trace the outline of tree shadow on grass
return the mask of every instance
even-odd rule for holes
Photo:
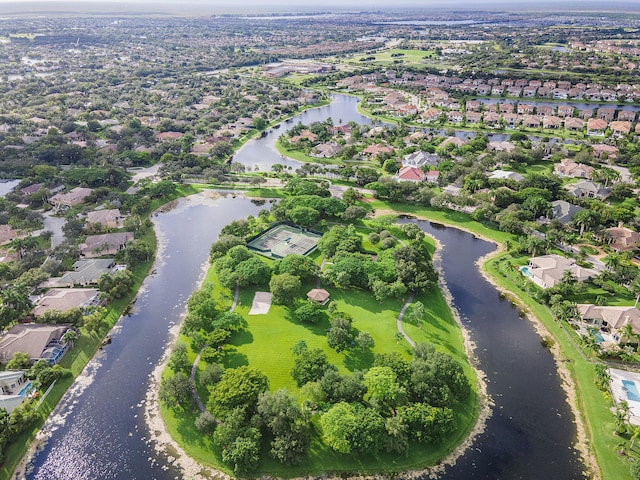
[[[362,351],[359,347],[355,346],[350,350],[345,352],[344,366],[350,371],[362,370],[369,369],[374,363],[374,353],[369,349]]]
[[[295,304],[294,306],[288,307],[286,313],[285,318],[289,321],[294,324],[299,325],[305,328],[315,335],[326,336],[327,330],[331,327],[328,313],[325,311],[323,316],[321,320],[316,323],[305,322],[301,322],[296,319],[294,313],[296,306]]]
[[[248,330],[243,330],[236,332],[232,335],[230,343],[235,346],[239,346],[247,344],[253,343],[254,338],[252,333]]]
[[[224,351],[222,356],[219,362],[226,368],[236,368],[242,366],[248,366],[249,364],[248,357],[243,353],[238,352],[235,348],[231,347],[227,347]]]
[[[177,430],[181,437],[181,439],[185,444],[192,445],[197,445],[202,447],[206,446],[205,436],[196,429],[193,421],[189,420],[179,421],[178,424]],[[196,413],[195,416],[199,415],[199,413]]]

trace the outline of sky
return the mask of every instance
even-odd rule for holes
[[[476,10],[520,10],[555,11],[560,9],[594,11],[617,11],[640,10],[640,0],[479,0],[0,0],[0,14],[23,10],[31,10],[35,13],[39,10],[74,10],[79,11],[97,9],[117,12],[117,5],[122,5],[125,12],[134,9],[172,12],[184,8],[188,5],[213,13],[242,12],[276,12],[285,11],[292,12],[345,10],[354,9],[371,11],[375,10],[413,8],[447,10],[471,9]]]

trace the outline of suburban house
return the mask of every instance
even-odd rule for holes
[[[441,116],[443,112],[441,110],[431,107],[424,111],[420,116],[423,122],[427,122],[428,123],[437,121]]]
[[[582,131],[584,126],[584,120],[576,117],[566,117],[564,121],[564,125],[565,129],[572,131]]]
[[[544,289],[553,287],[562,280],[563,276],[566,271],[570,272],[576,277],[578,281],[585,281],[596,274],[595,270],[587,269],[576,264],[575,260],[566,258],[555,254],[550,254],[537,257],[532,257],[529,261],[528,267],[522,267],[523,274],[539,286]]]
[[[590,166],[583,164],[577,163],[571,159],[567,158],[563,158],[559,163],[554,164],[554,173],[562,177],[567,177],[574,178],[578,177],[583,178],[589,178],[593,172],[594,168]]]
[[[598,306],[591,304],[578,304],[577,308],[582,321],[598,328],[611,334],[614,340],[619,342],[621,338],[620,330],[627,324],[631,325],[632,329],[635,334],[640,334],[640,312],[636,307],[626,306]]]
[[[634,231],[625,227],[614,227],[604,230],[605,234],[610,247],[617,252],[622,252],[632,250],[640,245],[640,233]]]
[[[133,232],[118,232],[116,233],[112,233],[87,236],[84,243],[80,245],[80,251],[82,256],[89,258],[115,254],[120,250],[126,248],[127,243],[135,238]]]
[[[6,244],[18,237],[18,232],[14,230],[11,226],[12,225],[4,224],[0,226],[0,245]]]
[[[540,120],[537,116],[531,115],[524,115],[522,122],[523,126],[527,128],[536,128],[540,127]]]
[[[32,362],[42,359],[47,359],[51,365],[56,364],[67,350],[67,345],[63,344],[61,340],[62,337],[70,327],[63,325],[18,324],[9,329],[4,336],[0,337],[0,363],[6,363],[11,360],[16,352],[23,352],[29,355]]]
[[[630,133],[631,129],[631,122],[627,121],[613,121],[610,125],[611,130],[613,135],[619,137]]]
[[[20,370],[15,370],[11,371],[0,371],[0,407],[6,409],[8,413],[11,413],[13,409],[20,405],[27,397],[30,389],[31,384],[26,376],[26,371]]]
[[[380,154],[392,154],[394,150],[390,147],[385,145],[379,144],[373,144],[365,148],[362,153],[374,157]]]
[[[604,144],[593,144],[592,148],[594,155],[601,160],[607,158],[615,158],[619,150],[618,148],[612,145]]]
[[[327,144],[320,144],[315,147],[316,153],[311,155],[320,158],[330,158],[337,154],[341,151],[342,147],[336,144],[325,143]]]
[[[607,121],[600,119],[591,118],[587,120],[587,135],[596,136],[603,136],[607,127]]]
[[[437,170],[430,170],[426,172],[425,177],[425,181],[433,183],[437,183],[439,178],[440,172]]]
[[[503,170],[493,170],[488,177],[489,180],[509,180],[520,181],[524,180],[524,176],[515,172]]]
[[[494,126],[500,122],[501,118],[499,114],[495,112],[485,111],[483,115],[483,122],[488,126]]]
[[[403,158],[402,163],[403,166],[408,166],[421,167],[427,165],[432,167],[436,167],[440,161],[440,157],[437,155],[422,151],[418,151],[413,153],[408,154]]]
[[[574,215],[580,211],[584,208],[570,203],[563,200],[557,200],[552,202],[551,203],[551,208],[552,218],[557,220],[566,225],[572,221]]]
[[[41,286],[46,288],[57,287],[72,287],[76,285],[86,286],[87,285],[96,285],[101,277],[106,274],[115,273],[116,269],[114,268],[116,265],[114,259],[84,259],[78,261],[73,264],[73,271],[67,272],[60,277],[52,277]]]
[[[86,225],[88,227],[95,225],[101,225],[107,228],[121,228],[124,216],[121,213],[119,209],[103,209],[105,210],[100,210],[88,212],[87,216]]]
[[[501,142],[489,142],[487,149],[492,151],[501,152],[510,152],[516,149],[515,145],[511,142],[507,141],[503,141]]]
[[[552,115],[548,115],[543,117],[543,128],[550,129],[557,129],[561,127],[563,123],[563,121],[560,117]]]
[[[395,176],[396,180],[401,181],[422,182],[425,180],[425,176],[424,172],[417,167],[411,166],[403,166],[398,172]]]
[[[51,288],[35,302],[35,306],[32,311],[33,315],[37,317],[43,315],[45,312],[52,311],[66,312],[74,308],[96,306],[101,303],[99,290],[92,288]]]
[[[603,188],[601,186],[594,183],[588,180],[581,180],[576,183],[565,186],[565,189],[576,198],[596,198],[605,199],[609,194],[611,190]]]
[[[49,202],[56,208],[67,207],[67,208],[75,206],[84,203],[85,199],[92,193],[92,189],[88,188],[80,187],[76,187],[71,190],[67,193],[60,193],[56,194],[49,198]]]

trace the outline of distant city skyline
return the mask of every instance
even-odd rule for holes
[[[473,11],[497,11],[547,13],[564,11],[575,12],[617,12],[640,13],[640,0],[615,0],[606,2],[593,0],[545,0],[537,1],[515,0],[311,0],[277,0],[273,1],[255,0],[77,0],[0,0],[0,18],[15,15],[30,15],[49,14],[53,15],[82,14],[116,15],[121,14],[150,14],[192,16],[204,16],[220,14],[238,14],[243,15],[277,13],[347,12],[352,11],[380,11],[427,10],[435,13]]]

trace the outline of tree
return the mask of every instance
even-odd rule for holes
[[[189,377],[181,371],[172,376],[164,377],[161,381],[159,392],[159,398],[167,407],[175,409],[179,407],[186,408],[192,400],[192,383]]]
[[[256,369],[246,366],[225,370],[220,381],[211,392],[207,406],[208,410],[218,417],[224,417],[225,414],[237,407],[246,406],[248,410],[252,410],[255,406],[260,393],[265,392],[268,388],[268,379],[263,373]]]
[[[309,227],[317,223],[320,214],[317,210],[310,207],[302,206],[297,206],[288,212],[288,216],[293,223],[302,227]]]
[[[327,334],[327,341],[329,346],[339,352],[343,351],[350,346],[352,342],[351,327],[351,322],[348,318],[336,317],[331,320],[331,326]]]
[[[314,382],[319,380],[323,377],[327,370],[337,370],[336,367],[330,364],[324,351],[320,349],[307,350],[300,354],[296,355],[294,367],[291,374],[299,387],[309,382]]]
[[[207,410],[198,415],[195,421],[195,427],[199,432],[204,434],[211,433],[214,429],[217,423],[215,418]]]
[[[300,279],[296,276],[286,273],[272,276],[269,284],[270,290],[273,296],[273,302],[276,304],[287,305],[291,304],[299,292],[301,285]]]
[[[386,451],[407,455],[409,444],[408,427],[401,417],[397,416],[393,416],[385,419],[385,427],[387,434],[385,445]]]
[[[378,406],[382,408],[393,408],[399,399],[404,398],[404,394],[400,386],[396,380],[396,376],[393,370],[389,367],[383,366],[373,367],[364,374],[363,381],[367,389],[367,393],[365,399],[369,400],[374,406]]]
[[[30,357],[27,353],[23,352],[15,352],[12,358],[6,365],[6,370],[15,370],[28,369],[31,365]]]
[[[595,227],[599,222],[599,215],[595,212],[589,209],[585,209],[579,211],[574,214],[572,221],[574,224],[580,228],[580,236],[582,236],[585,230]]]
[[[417,300],[413,305],[413,307],[409,314],[409,320],[418,326],[420,326],[423,318],[424,318],[425,308],[423,303]]]
[[[261,260],[256,256],[252,257],[239,263],[235,268],[235,277],[237,285],[242,287],[250,285],[266,285],[270,280],[272,273],[271,267]]]
[[[320,417],[320,424],[322,429],[323,437],[328,445],[335,450],[341,453],[350,454],[352,449],[350,435],[353,429],[357,428],[356,421],[352,405],[345,402],[341,402],[334,406]]]
[[[319,267],[311,258],[301,255],[291,254],[276,262],[274,266],[274,272],[277,274],[288,273],[298,277],[302,280],[310,280],[316,277],[319,272]]]
[[[405,284],[407,288],[413,291],[425,291],[435,286],[437,279],[437,274],[433,267],[429,253],[426,247],[423,243],[419,243],[401,247],[394,251],[394,260],[398,278]]]
[[[353,205],[346,208],[342,215],[343,220],[350,222],[362,219],[366,217],[367,211],[364,207]]]
[[[227,447],[223,449],[222,454],[223,461],[231,466],[236,473],[240,473],[251,472],[256,468],[259,461],[259,455],[260,447],[259,440],[248,436],[239,436]]]
[[[169,367],[176,373],[178,372],[182,372],[186,374],[190,373],[192,365],[188,358],[187,351],[187,345],[182,342],[176,344],[170,356],[168,363]]]
[[[305,301],[295,310],[293,315],[297,321],[304,323],[308,323],[317,324],[325,318],[325,314],[322,306],[315,302],[311,301]]]
[[[122,298],[129,292],[135,281],[132,271],[128,269],[125,269],[112,274],[103,274],[98,281],[98,287],[105,299],[112,300]]]
[[[219,239],[211,245],[209,258],[211,263],[212,263],[219,258],[221,258],[232,248],[239,245],[244,245],[245,241],[241,238],[237,236],[228,234],[224,234],[219,237]]]
[[[370,333],[365,331],[361,331],[355,338],[355,343],[360,347],[362,352],[373,347],[375,343],[373,338]]]

